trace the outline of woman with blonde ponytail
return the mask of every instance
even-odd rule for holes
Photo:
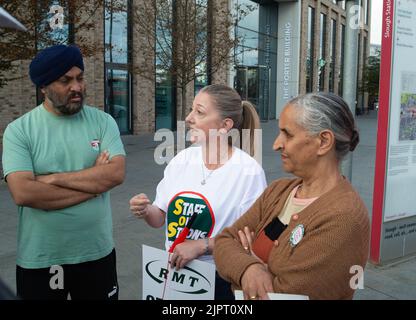
[[[258,162],[250,156],[255,154],[254,138],[256,129],[260,128],[259,118],[255,109],[250,103],[242,101],[238,93],[233,89],[224,85],[210,85],[202,89],[195,97],[191,111],[186,120],[190,130],[188,134],[193,145],[177,154],[166,167],[163,178],[157,186],[155,201],[152,203],[145,194],[139,194],[130,199],[130,209],[134,215],[145,220],[151,227],[159,228],[166,224],[166,251],[170,248],[192,215],[197,214],[186,241],[176,246],[171,256],[171,267],[182,268],[189,262],[196,258],[215,264],[212,255],[216,235],[234,222],[249,209],[266,187],[266,181],[264,171]],[[234,299],[230,285],[217,274],[215,288],[215,300]]]

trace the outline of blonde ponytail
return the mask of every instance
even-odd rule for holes
[[[255,153],[256,149],[254,137],[255,129],[260,129],[260,120],[256,110],[252,103],[246,100],[242,101],[243,117],[241,126],[240,131],[240,138],[242,139],[243,135],[242,130],[245,129],[250,130],[250,147],[249,154],[253,157]],[[243,141],[241,140],[239,145],[243,146]]]

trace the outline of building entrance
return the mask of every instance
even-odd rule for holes
[[[270,76],[271,72],[270,67],[258,65],[259,66],[240,66],[242,65],[234,67],[236,71],[234,81],[234,87],[240,95],[242,99],[250,101],[255,107],[259,115],[261,121],[266,121],[272,118],[270,111]]]

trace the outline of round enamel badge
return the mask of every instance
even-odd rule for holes
[[[289,241],[291,246],[294,247],[302,240],[304,233],[304,226],[301,224],[295,227],[291,233]]]

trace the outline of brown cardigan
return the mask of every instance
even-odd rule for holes
[[[268,265],[269,271],[274,275],[273,286],[276,293],[300,294],[308,295],[310,299],[352,299],[354,291],[350,286],[350,281],[357,271],[350,271],[351,266],[358,265],[364,268],[368,258],[370,231],[368,213],[362,200],[346,179],[337,186],[321,196],[298,214],[298,221],[291,220],[288,226],[278,239],[279,245],[271,250]],[[223,230],[216,238],[214,250],[214,256],[218,272],[225,279],[231,282],[234,288],[240,288],[240,281],[243,274],[250,265],[258,262],[255,258],[247,254],[239,242],[233,239],[238,239],[237,231],[247,226],[258,235],[265,226],[275,217],[279,215],[290,192],[295,186],[301,183],[301,179],[280,179],[272,183],[246,213],[230,227]],[[289,243],[290,235],[295,227],[303,223],[305,229],[303,238],[294,248]]]

